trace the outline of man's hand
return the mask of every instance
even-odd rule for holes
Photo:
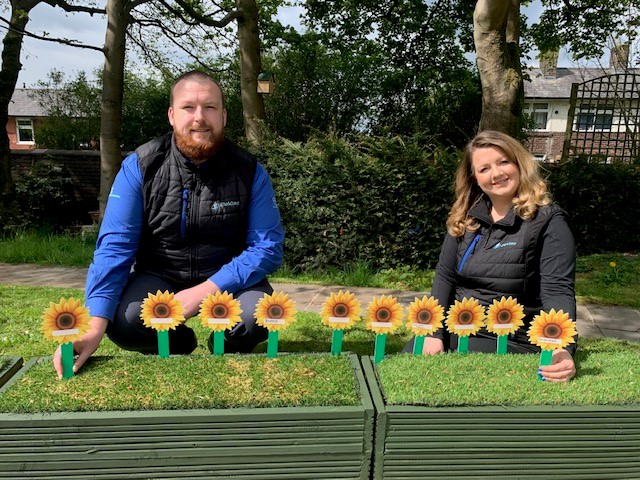
[[[213,294],[220,289],[208,279],[200,284],[190,288],[182,290],[175,294],[174,298],[180,301],[183,306],[185,319],[188,319],[198,314],[203,299],[209,294]]]
[[[73,343],[73,349],[78,355],[74,362],[73,371],[75,373],[79,370],[86,361],[97,349],[105,333],[109,321],[101,317],[92,317],[90,321],[90,329],[81,339]],[[59,379],[61,379],[63,371],[61,356],[61,347],[59,346],[56,350],[53,357],[53,363]]]
[[[424,343],[422,351],[423,355],[431,355],[440,353],[444,352],[444,347],[443,342],[441,339],[430,336],[425,336]]]
[[[547,366],[541,366],[539,372],[546,381],[557,382],[564,382],[568,381],[576,375],[576,368],[573,358],[569,352],[562,349],[558,349],[553,352],[552,359],[552,364]]]

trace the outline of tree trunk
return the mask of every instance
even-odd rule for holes
[[[479,130],[498,130],[517,137],[520,132],[524,95],[519,43],[519,24],[520,0],[478,0],[474,12],[474,38],[478,67],[481,79],[483,104]]]
[[[100,151],[101,161],[100,192],[99,200],[100,218],[103,217],[111,187],[122,162],[121,145],[121,134],[122,106],[124,86],[124,73],[126,33],[130,18],[129,14],[130,5],[128,0],[107,0],[107,28],[105,38],[105,61],[103,71],[103,83],[101,109]]]
[[[0,71],[0,125],[5,129],[8,122],[8,109],[17,81],[18,76],[21,69],[20,57],[23,38],[23,32],[29,20],[29,13],[41,0],[11,0],[11,23],[13,27],[8,30],[3,41],[2,60],[2,67]],[[11,175],[10,152],[10,143],[6,131],[0,137],[0,198],[3,206],[8,206],[13,196],[13,181]]]
[[[262,97],[257,91],[257,77],[261,70],[260,43],[258,21],[258,11],[256,0],[237,0],[237,7],[241,14],[238,20],[238,33],[240,56],[241,94],[245,132],[246,138],[253,144],[257,146],[260,142],[260,120],[264,120],[265,116],[264,102]]]

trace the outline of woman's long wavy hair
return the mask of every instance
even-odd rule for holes
[[[538,208],[551,202],[551,197],[547,190],[546,183],[539,174],[538,163],[522,144],[505,133],[489,130],[480,133],[468,143],[463,152],[462,161],[457,170],[455,186],[456,200],[452,207],[447,220],[447,229],[452,236],[457,237],[463,236],[466,230],[475,231],[480,227],[475,220],[468,216],[469,209],[482,198],[483,192],[478,185],[473,172],[472,157],[476,150],[489,147],[496,147],[503,151],[507,157],[517,165],[520,173],[520,181],[512,201],[516,214],[525,220],[532,219],[536,215]]]

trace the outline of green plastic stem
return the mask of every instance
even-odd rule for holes
[[[161,358],[169,358],[170,353],[169,350],[169,335],[168,330],[157,331],[158,347],[158,353]]]
[[[422,355],[422,353],[424,345],[425,337],[423,336],[415,336],[413,351],[414,356],[415,355]]]
[[[553,350],[542,350],[541,353],[539,366],[544,366],[551,365],[552,362]],[[538,378],[541,379],[544,377],[540,374],[538,374]]]
[[[213,336],[213,355],[224,355],[224,330],[220,331],[214,331]]]
[[[507,352],[507,343],[508,335],[498,335],[497,340],[497,354],[506,354]]]
[[[340,355],[342,351],[343,336],[343,332],[342,328],[337,330],[333,330],[332,338],[331,353],[334,355]]]
[[[459,336],[458,339],[458,347],[457,349],[458,353],[462,353],[466,354],[469,350],[468,351],[469,336]]]
[[[274,358],[277,356],[278,348],[278,342],[279,338],[278,331],[269,331],[268,335],[267,352],[267,358]]]
[[[386,334],[377,334],[376,336],[374,354],[374,364],[378,363],[384,358],[386,343]]]
[[[63,379],[69,379],[74,376],[73,367],[74,363],[73,346],[72,342],[66,342],[61,345],[61,356],[63,371]]]

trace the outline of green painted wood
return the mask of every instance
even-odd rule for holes
[[[374,480],[465,479],[515,478],[520,479],[623,479],[640,478],[640,405],[493,407],[463,407],[437,408],[411,405],[399,406],[386,405],[377,377],[374,364],[368,356],[360,359],[377,413],[374,445],[373,476]]]
[[[23,359],[20,357],[0,357],[0,388],[5,384],[19,371],[23,364]]]
[[[183,410],[120,412],[65,412],[50,414],[0,414],[0,479],[141,479],[158,478],[296,480],[358,479],[369,480],[373,445],[374,410],[357,355],[348,355],[361,400],[361,405],[346,407],[292,407],[253,409]],[[24,374],[36,361],[29,361],[20,372]]]

